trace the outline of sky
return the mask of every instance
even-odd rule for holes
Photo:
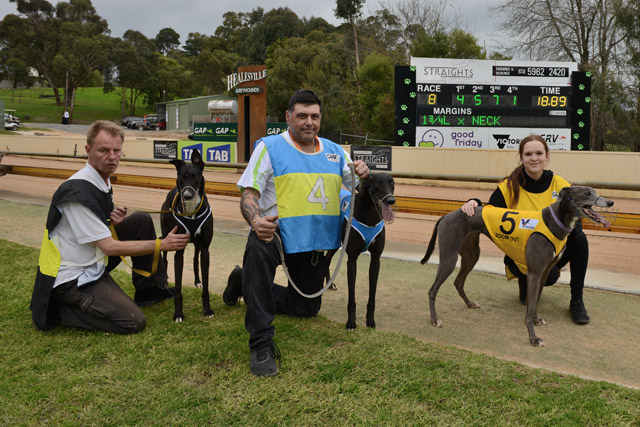
[[[183,44],[190,32],[197,32],[207,35],[213,35],[216,28],[224,22],[222,15],[228,11],[249,12],[259,6],[266,11],[280,7],[288,7],[301,18],[320,17],[334,25],[342,23],[334,17],[335,0],[220,0],[92,0],[93,5],[99,15],[107,21],[113,37],[121,37],[126,30],[133,29],[141,32],[149,38],[154,38],[162,28],[171,27],[181,36],[180,40]],[[484,45],[491,51],[494,45],[490,35],[497,25],[489,10],[490,5],[495,4],[500,0],[449,0],[451,10],[456,9],[461,13],[460,28],[476,36],[479,45]],[[7,0],[0,0],[0,17],[13,13],[17,13],[15,5]],[[363,9],[364,14],[368,15],[381,8],[378,0],[366,0]],[[53,5],[58,1],[49,0]]]

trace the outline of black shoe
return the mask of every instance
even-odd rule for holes
[[[140,291],[135,291],[134,301],[137,305],[142,307],[149,306],[170,298],[173,298],[174,294],[174,287],[170,288],[165,284],[156,286]]]
[[[587,312],[582,299],[577,300],[572,300],[570,303],[570,310],[573,320],[577,324],[589,324],[590,318]]]
[[[521,304],[526,305],[527,291],[527,282],[526,278],[520,278],[518,279],[519,291],[519,300]]]
[[[276,360],[280,361],[280,354],[279,350],[271,340],[262,344],[255,348],[251,348],[250,367],[252,374],[259,377],[270,377],[278,374],[279,370]]]
[[[236,265],[232,272],[231,272],[229,276],[227,285],[223,293],[222,298],[224,303],[228,306],[232,306],[236,305],[238,301],[242,296],[242,268]]]

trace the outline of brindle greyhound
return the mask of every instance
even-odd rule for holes
[[[479,241],[479,233],[484,234],[493,240],[503,238],[514,231],[516,226],[513,216],[516,212],[508,209],[492,208],[501,211],[503,224],[501,233],[490,233],[484,221],[482,212],[485,207],[476,207],[474,217],[469,217],[459,209],[448,214],[437,221],[425,255],[420,263],[425,264],[433,252],[438,232],[439,258],[439,264],[435,280],[429,292],[429,300],[432,326],[442,327],[442,322],[438,319],[435,308],[435,301],[439,288],[455,268],[458,252],[461,256],[461,269],[454,282],[457,291],[469,308],[480,308],[477,303],[469,300],[464,291],[464,285],[466,278],[477,262],[480,254]],[[554,237],[560,241],[565,240],[581,215],[608,228],[610,224],[599,214],[593,210],[591,206],[612,207],[614,202],[599,196],[591,187],[581,186],[570,186],[562,189],[556,202],[542,210],[542,220]],[[550,269],[561,258],[564,247],[557,253],[556,248],[547,237],[539,232],[533,232],[524,247],[527,270],[527,306],[525,320],[531,344],[535,346],[545,346],[544,342],[535,335],[534,324],[539,326],[546,325],[545,321],[537,316],[537,305]],[[526,224],[528,220],[522,220],[520,227]]]
[[[161,229],[164,238],[177,224],[182,233],[189,232],[195,248],[193,262],[196,288],[202,286],[203,314],[207,317],[212,317],[214,313],[210,307],[210,298],[208,289],[210,260],[209,248],[213,235],[213,218],[205,191],[205,181],[203,175],[204,163],[198,150],[192,150],[191,164],[178,159],[169,161],[177,168],[177,186],[169,192],[162,206],[161,223]],[[184,258],[184,250],[175,252],[174,261],[175,281],[174,304],[174,320],[179,323],[184,319],[182,299],[182,277]],[[163,259],[168,267],[167,253],[163,251]],[[202,277],[202,282],[200,281],[199,260],[201,265]]]
[[[369,297],[367,306],[366,323],[367,327],[375,328],[374,314],[375,310],[375,297],[380,266],[380,258],[385,246],[385,229],[384,224],[393,220],[394,216],[391,206],[395,204],[394,189],[394,180],[389,174],[377,173],[360,182],[360,190],[355,196],[355,207],[352,228],[346,248],[348,258],[347,265],[348,287],[348,319],[346,325],[346,329],[356,329],[356,313],[355,290],[357,267],[357,260],[360,254],[368,250],[371,255],[369,271]],[[343,201],[341,209],[346,216],[343,222],[342,237],[344,239],[347,224],[348,212],[347,202]],[[327,252],[327,262],[329,266],[337,249]],[[329,273],[326,281],[330,280]]]

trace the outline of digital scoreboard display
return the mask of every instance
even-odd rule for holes
[[[412,67],[396,67],[396,125],[399,135],[395,138],[398,145],[437,148],[486,148],[491,149],[518,148],[519,140],[533,133],[539,134],[546,138],[549,148],[557,150],[588,149],[590,80],[583,73],[577,72],[577,63],[551,62],[529,62],[412,58]]]

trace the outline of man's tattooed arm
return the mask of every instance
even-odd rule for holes
[[[245,188],[242,194],[240,206],[241,212],[244,218],[248,224],[252,227],[254,226],[254,220],[260,217],[260,210],[258,201],[259,199],[259,192],[252,188]]]

